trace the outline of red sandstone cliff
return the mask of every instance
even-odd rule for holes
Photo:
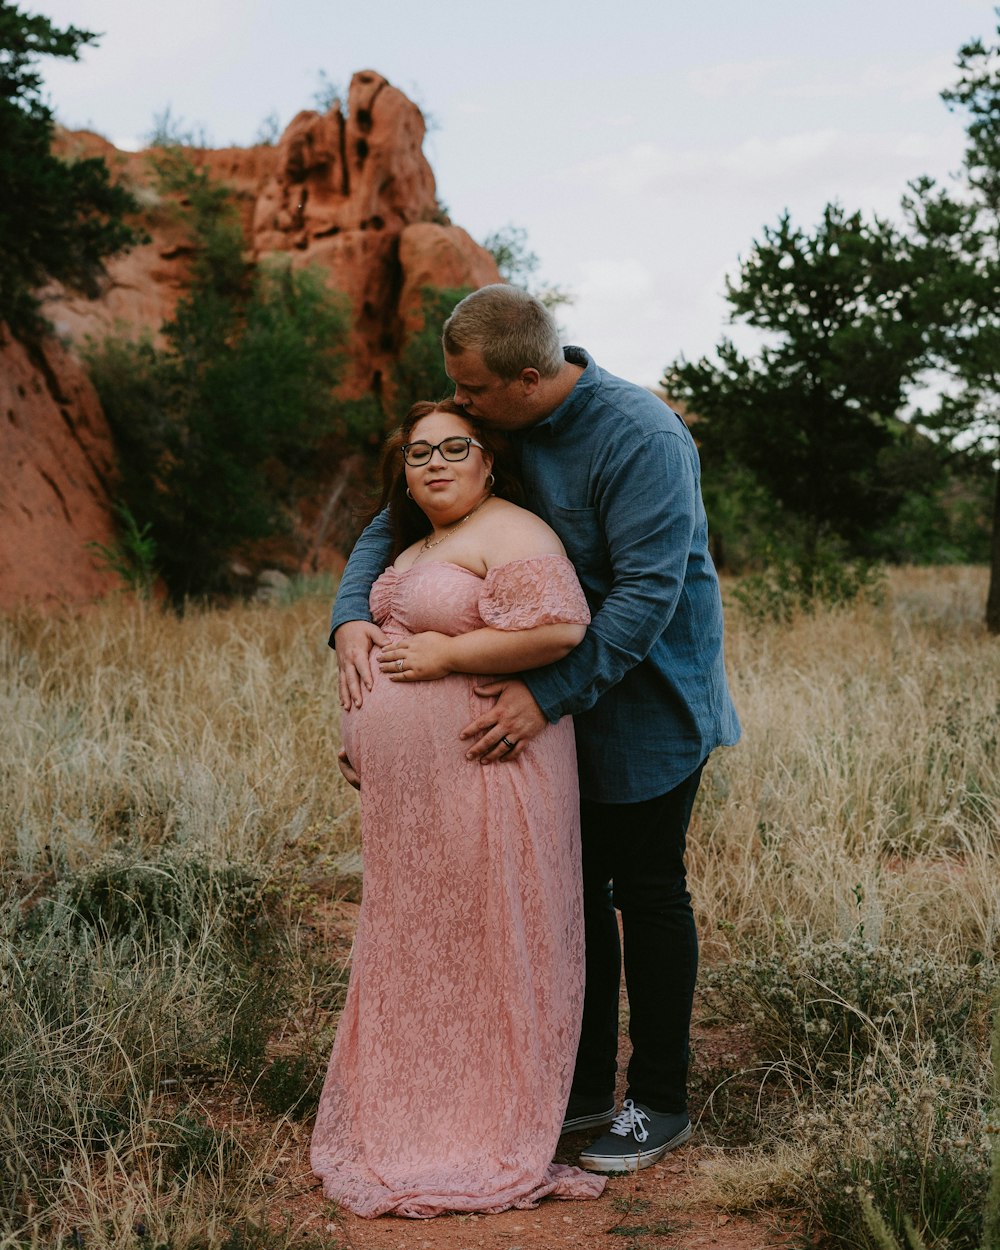
[[[0,610],[26,602],[49,606],[92,600],[113,589],[116,580],[85,545],[92,540],[107,544],[113,539],[109,490],[115,473],[112,441],[95,392],[81,366],[52,339],[33,352],[12,340],[0,348]]]
[[[419,327],[421,287],[477,287],[499,279],[493,257],[444,216],[437,201],[434,175],[423,154],[424,120],[418,107],[377,73],[363,70],[352,78],[346,110],[336,103],[326,115],[304,110],[289,125],[277,146],[190,151],[191,159],[230,189],[246,233],[248,254],[257,262],[275,253],[289,253],[294,266],[317,265],[330,285],[348,295],[353,311],[350,369],[342,390],[355,396],[380,387],[409,332]],[[54,284],[46,290],[43,309],[67,351],[51,340],[33,355],[15,341],[0,347],[0,609],[22,602],[81,602],[107,592],[114,580],[87,551],[86,543],[111,539],[110,495],[114,472],[113,447],[97,399],[73,353],[91,335],[156,333],[184,289],[192,247],[172,205],[157,191],[148,153],[125,153],[91,132],[60,132],[56,148],[65,159],[100,154],[143,204],[142,224],[151,240],[108,263],[103,293],[94,301]],[[312,564],[330,564],[312,552]]]

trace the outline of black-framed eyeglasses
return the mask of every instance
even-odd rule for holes
[[[435,445],[422,440],[404,444],[401,449],[405,463],[412,467],[419,467],[429,462],[435,450],[439,451],[446,461],[454,462],[463,460],[468,457],[472,445],[484,450],[483,445],[471,436],[452,436]]]

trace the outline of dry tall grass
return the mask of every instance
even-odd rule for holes
[[[893,572],[886,601],[799,617],[788,627],[730,630],[729,656],[734,692],[746,730],[744,742],[712,760],[692,829],[690,858],[705,950],[720,972],[707,976],[707,1002],[740,1030],[754,1073],[720,1074],[720,1080],[746,1085],[758,1142],[754,1150],[720,1155],[715,1176],[720,1200],[737,1208],[788,1202],[806,1210],[811,1226],[836,1244],[875,1246],[864,1216],[865,1202],[885,1210],[900,1238],[909,1219],[928,1245],[978,1246],[997,1108],[989,1077],[988,1011],[1000,949],[1000,647],[981,625],[986,580],[979,569],[920,569]]]
[[[180,617],[122,599],[74,616],[48,617],[26,614],[0,621],[0,864],[24,874],[79,866],[119,839],[152,847],[168,841],[200,844],[222,855],[272,864],[295,847],[307,832],[320,834],[327,850],[341,850],[357,841],[356,803],[335,765],[339,726],[335,663],[323,640],[327,604],[311,599],[282,608],[253,605]]]
[[[818,934],[839,935],[858,921],[858,885],[866,924],[926,947],[944,941],[988,951],[996,944],[1000,879],[991,870],[1000,820],[1000,653],[980,624],[984,572],[951,567],[894,572],[887,605],[836,610],[753,631],[732,619],[727,642],[732,685],[744,725],[744,741],[711,760],[692,832],[692,871],[705,930],[765,935],[779,918]],[[79,866],[120,838],[152,847],[166,842],[199,843],[227,856],[272,863],[318,835],[329,853],[357,846],[356,799],[335,768],[339,726],[335,660],[324,644],[326,601],[306,598],[285,607],[251,605],[179,618],[124,599],[71,617],[14,616],[0,621],[0,866],[22,874]]]
[[[0,1078],[12,1082],[18,1102],[0,1105],[0,1161],[25,1192],[0,1203],[0,1247],[54,1244],[58,1229],[76,1228],[88,1247],[159,1244],[183,1250],[221,1245],[241,1214],[252,1221],[281,1203],[269,1172],[293,1121],[277,1120],[267,1129],[184,1125],[201,1095],[188,1080],[188,1103],[164,1097],[164,1072],[206,1071],[220,1047],[197,1035],[200,1003],[217,1029],[232,991],[252,995],[258,964],[226,972],[222,910],[228,887],[214,885],[199,932],[168,942],[162,928],[105,941],[64,890],[109,854],[144,862],[180,881],[187,861],[249,865],[262,897],[278,882],[286,925],[270,957],[289,964],[289,1036],[296,1034],[295,1013],[335,1012],[342,969],[325,985],[302,942],[301,909],[359,844],[355,795],[339,777],[335,659],[324,645],[328,602],[315,595],[284,605],[251,605],[178,617],[123,600],[64,617],[21,614],[0,621],[0,886],[12,904],[0,929],[0,979],[18,990],[0,1028]],[[996,965],[1000,937],[1000,649],[980,625],[986,573],[974,568],[893,572],[885,604],[838,609],[754,630],[733,614],[727,654],[745,740],[711,760],[691,832],[689,861],[707,964],[794,955],[806,968],[812,944],[859,936],[892,948],[897,967]],[[944,1088],[921,1038],[883,1063],[886,1025],[878,1025],[871,1064],[838,1078],[836,1097],[881,1103],[891,1086],[917,1117]],[[765,1191],[796,1188],[775,1178],[807,1150],[786,1138],[719,1178],[721,1200],[740,1204]],[[28,960],[18,918],[48,897],[55,907]],[[240,1068],[229,1047],[212,1081],[242,1070],[249,1115],[262,1069]],[[974,1073],[964,1081],[959,1119],[981,1114],[984,1095]],[[183,1005],[184,1038],[170,1033],[170,1002]],[[832,1094],[815,1095],[820,1119],[828,1127]],[[795,1096],[804,1115],[812,1095],[798,1076]],[[46,1142],[46,1117],[60,1121]]]
[[[768,942],[789,928],[818,937],[846,937],[862,923],[869,937],[958,958],[975,951],[997,955],[1000,919],[1000,645],[981,625],[986,579],[978,568],[894,570],[885,604],[828,611],[754,632],[733,621],[726,641],[732,685],[745,730],[740,746],[717,754],[708,767],[691,834],[690,864],[708,954],[714,958],[731,956],[745,938]]]
[[[315,1096],[344,980],[343,960],[302,919],[317,890],[336,890],[336,858],[358,842],[356,797],[337,770],[338,721],[335,664],[322,636],[328,605],[316,598],[279,608],[257,605],[177,617],[125,599],[61,618],[24,613],[0,621],[0,896],[9,904],[0,914],[0,1247],[162,1247],[166,1250],[267,1250],[287,1243],[267,1228],[286,1198],[312,1181],[275,1164],[296,1134],[301,1096]],[[243,916],[257,916],[266,929],[240,932]]]

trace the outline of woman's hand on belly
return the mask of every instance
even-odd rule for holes
[[[407,638],[396,639],[388,642],[383,646],[378,657],[378,663],[381,670],[391,681],[398,682],[435,680],[446,677],[454,671],[450,658],[451,647],[454,640],[448,635],[432,631],[426,631]]]

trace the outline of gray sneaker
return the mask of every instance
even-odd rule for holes
[[[580,1155],[580,1165],[586,1169],[602,1173],[637,1171],[655,1164],[668,1152],[685,1142],[691,1136],[692,1127],[687,1113],[671,1114],[654,1112],[646,1106],[626,1098],[622,1110],[615,1118],[611,1129]]]
[[[560,1133],[565,1133],[602,1126],[610,1123],[615,1117],[615,1102],[613,1094],[602,1096],[580,1095],[571,1093]]]

